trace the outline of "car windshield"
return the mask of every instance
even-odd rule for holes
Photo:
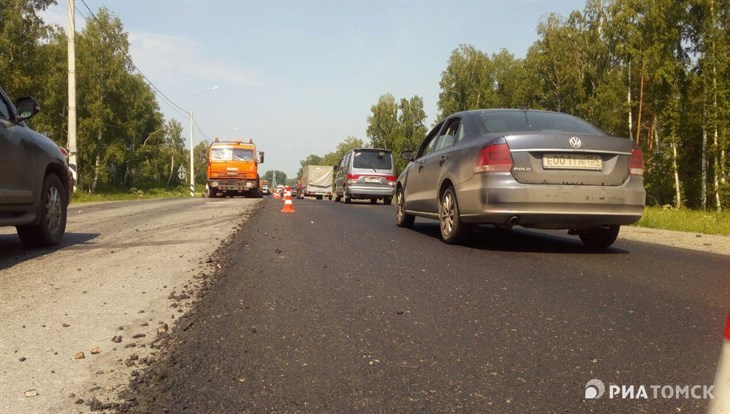
[[[234,148],[230,148],[222,147],[220,148],[212,148],[210,156],[211,160],[224,161],[252,161],[254,158],[254,151],[250,149]]]
[[[358,151],[354,153],[354,160],[353,164],[354,168],[390,169],[392,169],[392,157],[390,151],[376,150],[364,150],[362,151]]]
[[[488,133],[512,131],[533,131],[560,132],[599,135],[605,135],[602,131],[587,122],[567,114],[548,112],[526,111],[485,111],[478,114],[478,118],[482,129],[481,133]]]

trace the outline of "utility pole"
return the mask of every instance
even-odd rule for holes
[[[193,113],[192,108],[189,113],[190,129],[190,196],[195,198],[194,177],[194,126]]]
[[[67,48],[68,60],[68,115],[67,144],[69,152],[69,157],[68,162],[76,183],[74,187],[78,186],[77,144],[77,126],[76,103],[76,87],[75,64],[75,0],[68,0],[67,6],[68,16],[68,27],[67,34],[68,44]]]
[[[218,86],[213,86],[212,88],[190,95],[190,109],[189,113],[190,131],[190,196],[195,198],[195,191],[194,184],[195,186],[194,165],[194,129],[193,104],[193,97],[218,89]]]

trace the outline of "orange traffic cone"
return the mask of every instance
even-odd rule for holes
[[[283,213],[294,213],[295,211],[293,207],[293,203],[291,197],[291,189],[290,187],[286,187],[284,198],[285,200],[283,209],[280,211]]]
[[[274,192],[274,198],[277,199],[281,199],[281,197],[278,190]]]
[[[713,390],[713,398],[710,402],[707,413],[710,414],[730,414],[730,310],[729,312],[724,335],[724,339],[722,351],[718,365]]]

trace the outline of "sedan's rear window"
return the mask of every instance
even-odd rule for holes
[[[254,151],[250,149],[234,148],[218,147],[220,148],[212,148],[210,156],[211,160],[228,161],[250,161],[254,160]]]
[[[353,168],[359,168],[388,169],[392,169],[392,157],[390,151],[376,150],[364,150],[354,152],[354,157]]]
[[[483,129],[482,133],[487,133],[515,131],[550,131],[582,134],[605,135],[602,131],[589,123],[570,115],[559,113],[528,111],[496,111],[492,112],[482,112],[477,115]]]

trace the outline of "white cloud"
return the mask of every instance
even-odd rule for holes
[[[135,63],[146,76],[154,81],[159,80],[167,82],[188,82],[196,78],[208,79],[216,83],[230,83],[245,86],[260,84],[260,79],[257,73],[251,69],[238,68],[218,59],[212,59],[205,55],[203,45],[185,36],[173,35],[142,31],[131,31],[129,34],[130,52]]]

